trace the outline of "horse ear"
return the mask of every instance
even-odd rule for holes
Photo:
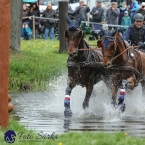
[[[106,32],[105,31],[101,26],[100,28],[103,35],[104,36]]]
[[[69,26],[71,23],[73,22],[68,18],[70,17],[66,16],[66,20]]]
[[[68,31],[66,29],[65,34],[65,38],[68,38]]]
[[[101,47],[102,40],[98,40],[97,42],[97,46],[100,47]]]
[[[119,37],[121,40],[122,37],[120,33],[118,31],[115,35],[115,37]]]
[[[81,30],[79,33],[79,38],[82,38],[83,34],[83,32]]]
[[[118,29],[116,28],[111,34],[112,37],[114,37],[117,32],[118,34]]]

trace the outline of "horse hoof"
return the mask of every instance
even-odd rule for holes
[[[67,117],[72,117],[72,112],[70,108],[65,108],[64,112],[64,116]]]
[[[125,108],[125,103],[123,103],[119,106],[119,110],[122,114],[124,112],[126,107]]]

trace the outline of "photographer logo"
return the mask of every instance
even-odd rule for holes
[[[15,141],[16,134],[15,133],[13,130],[9,130],[4,134],[4,138],[5,142],[10,143],[8,144],[13,144]]]

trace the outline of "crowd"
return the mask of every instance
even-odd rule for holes
[[[99,0],[96,1],[96,5],[91,9],[85,4],[83,0],[80,0],[78,8],[77,6],[74,12],[69,4],[68,9],[68,14],[71,16],[75,16],[75,19],[78,20],[78,18],[82,17],[82,21],[87,21],[88,19],[88,14],[89,12],[92,16],[92,20],[91,21],[97,23],[92,25],[94,30],[99,30],[102,25],[102,24],[106,23],[109,25],[108,30],[111,30],[117,28],[113,25],[120,25],[121,27],[119,28],[120,32],[124,33],[126,31],[127,27],[134,23],[134,15],[137,13],[141,13],[144,17],[145,15],[145,3],[143,2],[140,7],[138,3],[136,0],[131,0],[130,6],[129,4],[128,6],[124,0],[121,4],[116,2],[111,2],[111,6],[106,11],[102,6],[103,1]],[[53,40],[55,35],[54,33],[54,29],[56,25],[55,20],[52,20],[56,18],[59,13],[59,9],[53,10],[51,4],[48,4],[46,10],[43,12],[42,17],[47,18],[53,18],[51,19],[43,19],[35,18],[35,37],[37,38],[40,31],[39,27],[40,25],[44,27],[44,30],[41,32],[44,33],[44,40],[48,39],[49,36],[50,40]],[[23,22],[22,31],[22,37],[27,40],[31,39],[32,37],[33,22],[33,18],[30,16],[40,17],[40,12],[38,7],[36,3],[34,3],[30,5],[24,4],[23,7],[23,15],[22,24]],[[85,25],[85,23],[82,24]]]

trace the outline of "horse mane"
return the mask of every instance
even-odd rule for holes
[[[117,32],[115,35],[116,40],[117,44],[117,47],[120,47],[126,49],[124,42],[121,41],[122,38],[120,34]]]

